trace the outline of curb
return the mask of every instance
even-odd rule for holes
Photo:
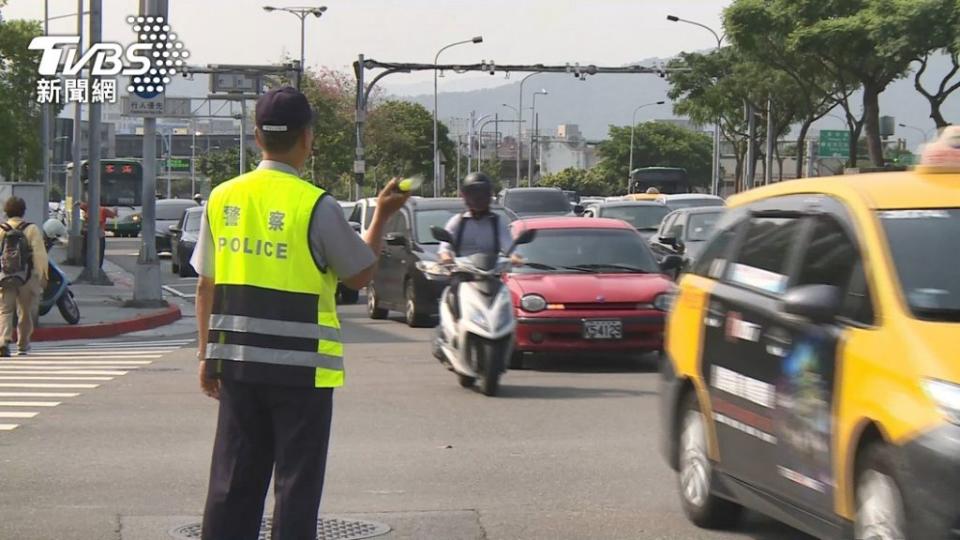
[[[105,338],[118,336],[123,334],[156,328],[170,324],[180,319],[182,315],[180,308],[174,304],[169,307],[129,319],[96,324],[50,327],[39,327],[34,330],[32,341],[49,341]]]

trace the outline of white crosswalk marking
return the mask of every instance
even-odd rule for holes
[[[0,418],[32,418],[34,417],[39,413],[35,412],[12,412],[0,411]]]
[[[102,383],[107,383],[151,364],[166,354],[193,343],[192,340],[178,339],[174,340],[93,342],[89,343],[40,343],[35,345],[28,355],[0,359],[0,419],[31,419],[37,416],[40,410],[56,407],[67,402],[46,400],[50,398],[66,399],[80,396],[80,391],[98,389]],[[0,431],[13,431],[24,424],[0,423]]]

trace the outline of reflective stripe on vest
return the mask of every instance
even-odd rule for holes
[[[332,271],[321,272],[313,258],[309,240],[309,231],[314,209],[326,192],[294,176],[280,171],[260,169],[236,178],[217,187],[210,196],[206,210],[215,249],[215,290],[206,357],[217,359],[315,368],[314,385],[318,387],[334,387],[343,385],[343,347],[335,301],[337,278]]]

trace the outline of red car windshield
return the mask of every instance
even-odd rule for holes
[[[524,259],[524,265],[516,268],[515,272],[526,273],[553,272],[628,273],[659,273],[660,270],[649,248],[640,235],[634,230],[590,228],[569,229],[539,229],[533,242],[518,247],[516,253]]]

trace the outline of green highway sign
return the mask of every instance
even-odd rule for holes
[[[168,160],[169,162],[169,169],[173,172],[189,173],[191,169],[191,158],[184,158],[174,157],[167,159],[158,159],[158,168],[164,172],[168,171]]]
[[[848,131],[844,130],[820,130],[819,145],[819,158],[828,157],[849,159],[849,147],[850,135]]]

